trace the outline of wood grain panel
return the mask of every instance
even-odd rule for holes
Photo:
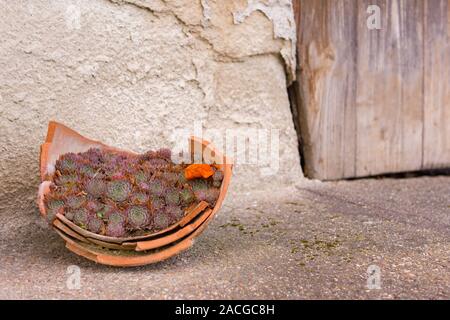
[[[421,21],[423,17],[423,0],[366,0],[358,1],[357,56],[357,98],[354,106],[357,116],[357,124],[356,133],[357,137],[356,176],[365,176],[383,173],[416,170],[421,167],[422,149],[422,139],[423,77],[423,30]],[[367,26],[367,19],[369,15],[366,10],[371,5],[378,5],[381,9],[381,30],[370,30]]]
[[[425,53],[424,68],[424,143],[423,168],[433,168],[450,167],[450,1],[446,0],[429,0],[424,2],[425,9],[424,38],[424,49]]]
[[[355,149],[356,145],[355,124],[356,54],[356,7],[353,0],[337,1],[321,1],[307,0],[300,2],[300,18],[298,46],[299,66],[298,78],[300,98],[299,118],[303,144],[303,153],[305,160],[305,171],[307,175],[321,179],[332,179],[344,176],[355,176]]]
[[[298,116],[306,176],[327,180],[416,170],[450,166],[450,42],[449,38],[450,22],[450,0],[299,0],[295,5],[298,35],[298,72],[297,93]],[[370,15],[366,10],[371,4],[381,8],[381,29],[370,30],[367,26],[367,20]]]

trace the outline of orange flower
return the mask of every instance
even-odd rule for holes
[[[197,178],[205,178],[205,179],[213,175],[214,171],[209,164],[190,164],[184,171],[185,178],[189,180]]]

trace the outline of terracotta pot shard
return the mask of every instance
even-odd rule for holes
[[[52,223],[54,229],[66,243],[66,248],[78,255],[101,264],[124,267],[145,265],[161,261],[176,255],[192,246],[194,240],[205,228],[220,208],[226,195],[231,178],[233,164],[230,159],[223,155],[209,142],[196,137],[190,136],[190,144],[191,159],[215,160],[214,166],[224,174],[218,198],[214,207],[210,208],[208,203],[203,201],[187,209],[183,218],[176,223],[161,231],[137,236],[120,238],[104,236],[85,230],[58,213]],[[49,193],[55,171],[55,165],[60,156],[69,152],[78,153],[94,148],[130,155],[137,155],[133,152],[108,146],[100,142],[86,138],[75,131],[59,123],[51,121],[48,126],[47,137],[41,146],[40,161],[40,169],[41,183],[38,190],[38,204],[40,212],[43,217],[47,216],[44,200],[45,195]],[[200,166],[191,172],[193,177],[200,174],[204,178],[210,174]]]

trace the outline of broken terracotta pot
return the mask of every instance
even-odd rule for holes
[[[114,237],[97,234],[82,228],[71,221],[61,214],[57,214],[52,223],[53,228],[66,241],[66,247],[71,251],[90,260],[103,264],[115,266],[137,266],[154,263],[171,257],[191,247],[195,238],[203,231],[221,207],[230,182],[232,171],[232,164],[229,158],[223,155],[207,141],[194,137],[190,137],[190,150],[192,159],[199,159],[207,161],[216,160],[214,166],[223,173],[223,179],[220,188],[220,193],[213,208],[205,200],[195,204],[186,209],[184,217],[176,223],[160,231],[137,236],[123,237]],[[49,123],[46,140],[41,146],[40,167],[41,182],[38,193],[38,204],[42,217],[48,216],[44,202],[44,196],[49,193],[55,171],[55,165],[60,156],[69,152],[76,153],[84,152],[92,148],[97,148],[118,153],[136,155],[135,153],[108,146],[100,142],[88,139],[62,124],[53,121]]]

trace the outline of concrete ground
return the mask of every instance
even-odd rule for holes
[[[165,262],[143,267],[124,269],[96,265],[69,252],[55,233],[50,231],[40,220],[34,207],[0,215],[0,299],[23,298],[76,299],[80,298],[109,299],[166,299],[171,298],[224,299],[344,299],[348,298],[365,299],[450,299],[450,176],[400,179],[373,179],[325,183],[307,182],[286,189],[267,192],[256,192],[228,198],[219,214],[190,250]],[[67,289],[67,268],[71,265],[78,265],[81,271],[81,289]],[[367,269],[372,265],[379,269],[380,289],[369,289]]]

